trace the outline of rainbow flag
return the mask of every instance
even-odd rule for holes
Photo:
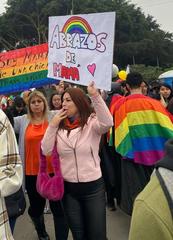
[[[54,79],[47,78],[48,68],[48,43],[39,45],[20,49],[13,50],[8,52],[0,53],[0,94],[4,94],[13,92],[22,91],[30,88],[34,88],[54,83],[58,81]]]
[[[147,165],[153,165],[164,156],[164,145],[167,140],[173,137],[173,125],[165,108],[161,104],[160,102],[149,97],[147,97],[141,94],[136,94],[125,97],[121,97],[117,96],[117,102],[115,96],[110,106],[110,109],[113,115],[114,119],[114,129],[110,134],[110,144],[114,143],[116,151],[122,155],[123,157],[132,159],[136,163]]]

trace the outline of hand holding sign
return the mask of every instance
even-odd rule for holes
[[[92,97],[93,96],[97,96],[99,93],[96,87],[95,86],[95,82],[93,81],[91,82],[90,82],[87,88],[88,94]]]

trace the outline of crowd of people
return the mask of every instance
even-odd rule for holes
[[[130,240],[173,239],[172,212],[173,207],[171,180],[173,178],[171,156],[173,149],[173,92],[172,87],[165,83],[156,82],[152,86],[144,81],[140,73],[132,72],[127,75],[126,81],[112,83],[111,91],[105,92],[97,89],[94,82],[89,83],[87,88],[82,88],[65,83],[61,80],[54,88],[50,96],[46,96],[43,92],[35,89],[26,91],[17,96],[0,96],[0,146],[3,150],[0,154],[0,204],[1,224],[0,239],[13,239],[13,233],[17,217],[24,213],[26,206],[25,191],[29,201],[28,212],[40,240],[50,240],[44,220],[44,211],[47,201],[38,192],[36,186],[37,177],[39,172],[40,156],[40,146],[47,160],[47,171],[50,176],[54,175],[51,163],[51,153],[55,146],[59,155],[61,169],[64,182],[64,195],[62,200],[56,201],[48,201],[53,218],[56,240],[67,240],[70,229],[74,240],[107,240],[106,221],[106,207],[113,212],[118,207],[132,217],[129,238]],[[163,200],[157,202],[158,197]],[[158,221],[163,218],[165,222]]]

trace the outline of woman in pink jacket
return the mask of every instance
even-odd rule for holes
[[[60,158],[61,168],[65,183],[64,206],[72,233],[74,240],[106,240],[106,221],[105,198],[105,193],[104,184],[100,167],[100,159],[98,154],[101,135],[107,132],[113,124],[113,119],[105,103],[92,82],[87,89],[92,102],[92,106],[84,92],[78,88],[70,88],[66,89],[62,96],[62,109],[51,121],[42,141],[42,149],[44,154],[50,154],[56,141],[58,151]]]

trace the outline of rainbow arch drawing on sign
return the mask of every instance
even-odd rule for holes
[[[72,16],[74,17],[70,17],[66,22],[63,27],[62,32],[67,33],[73,34],[74,33],[85,34],[92,33],[92,30],[90,26],[87,21],[83,18],[78,16]]]

